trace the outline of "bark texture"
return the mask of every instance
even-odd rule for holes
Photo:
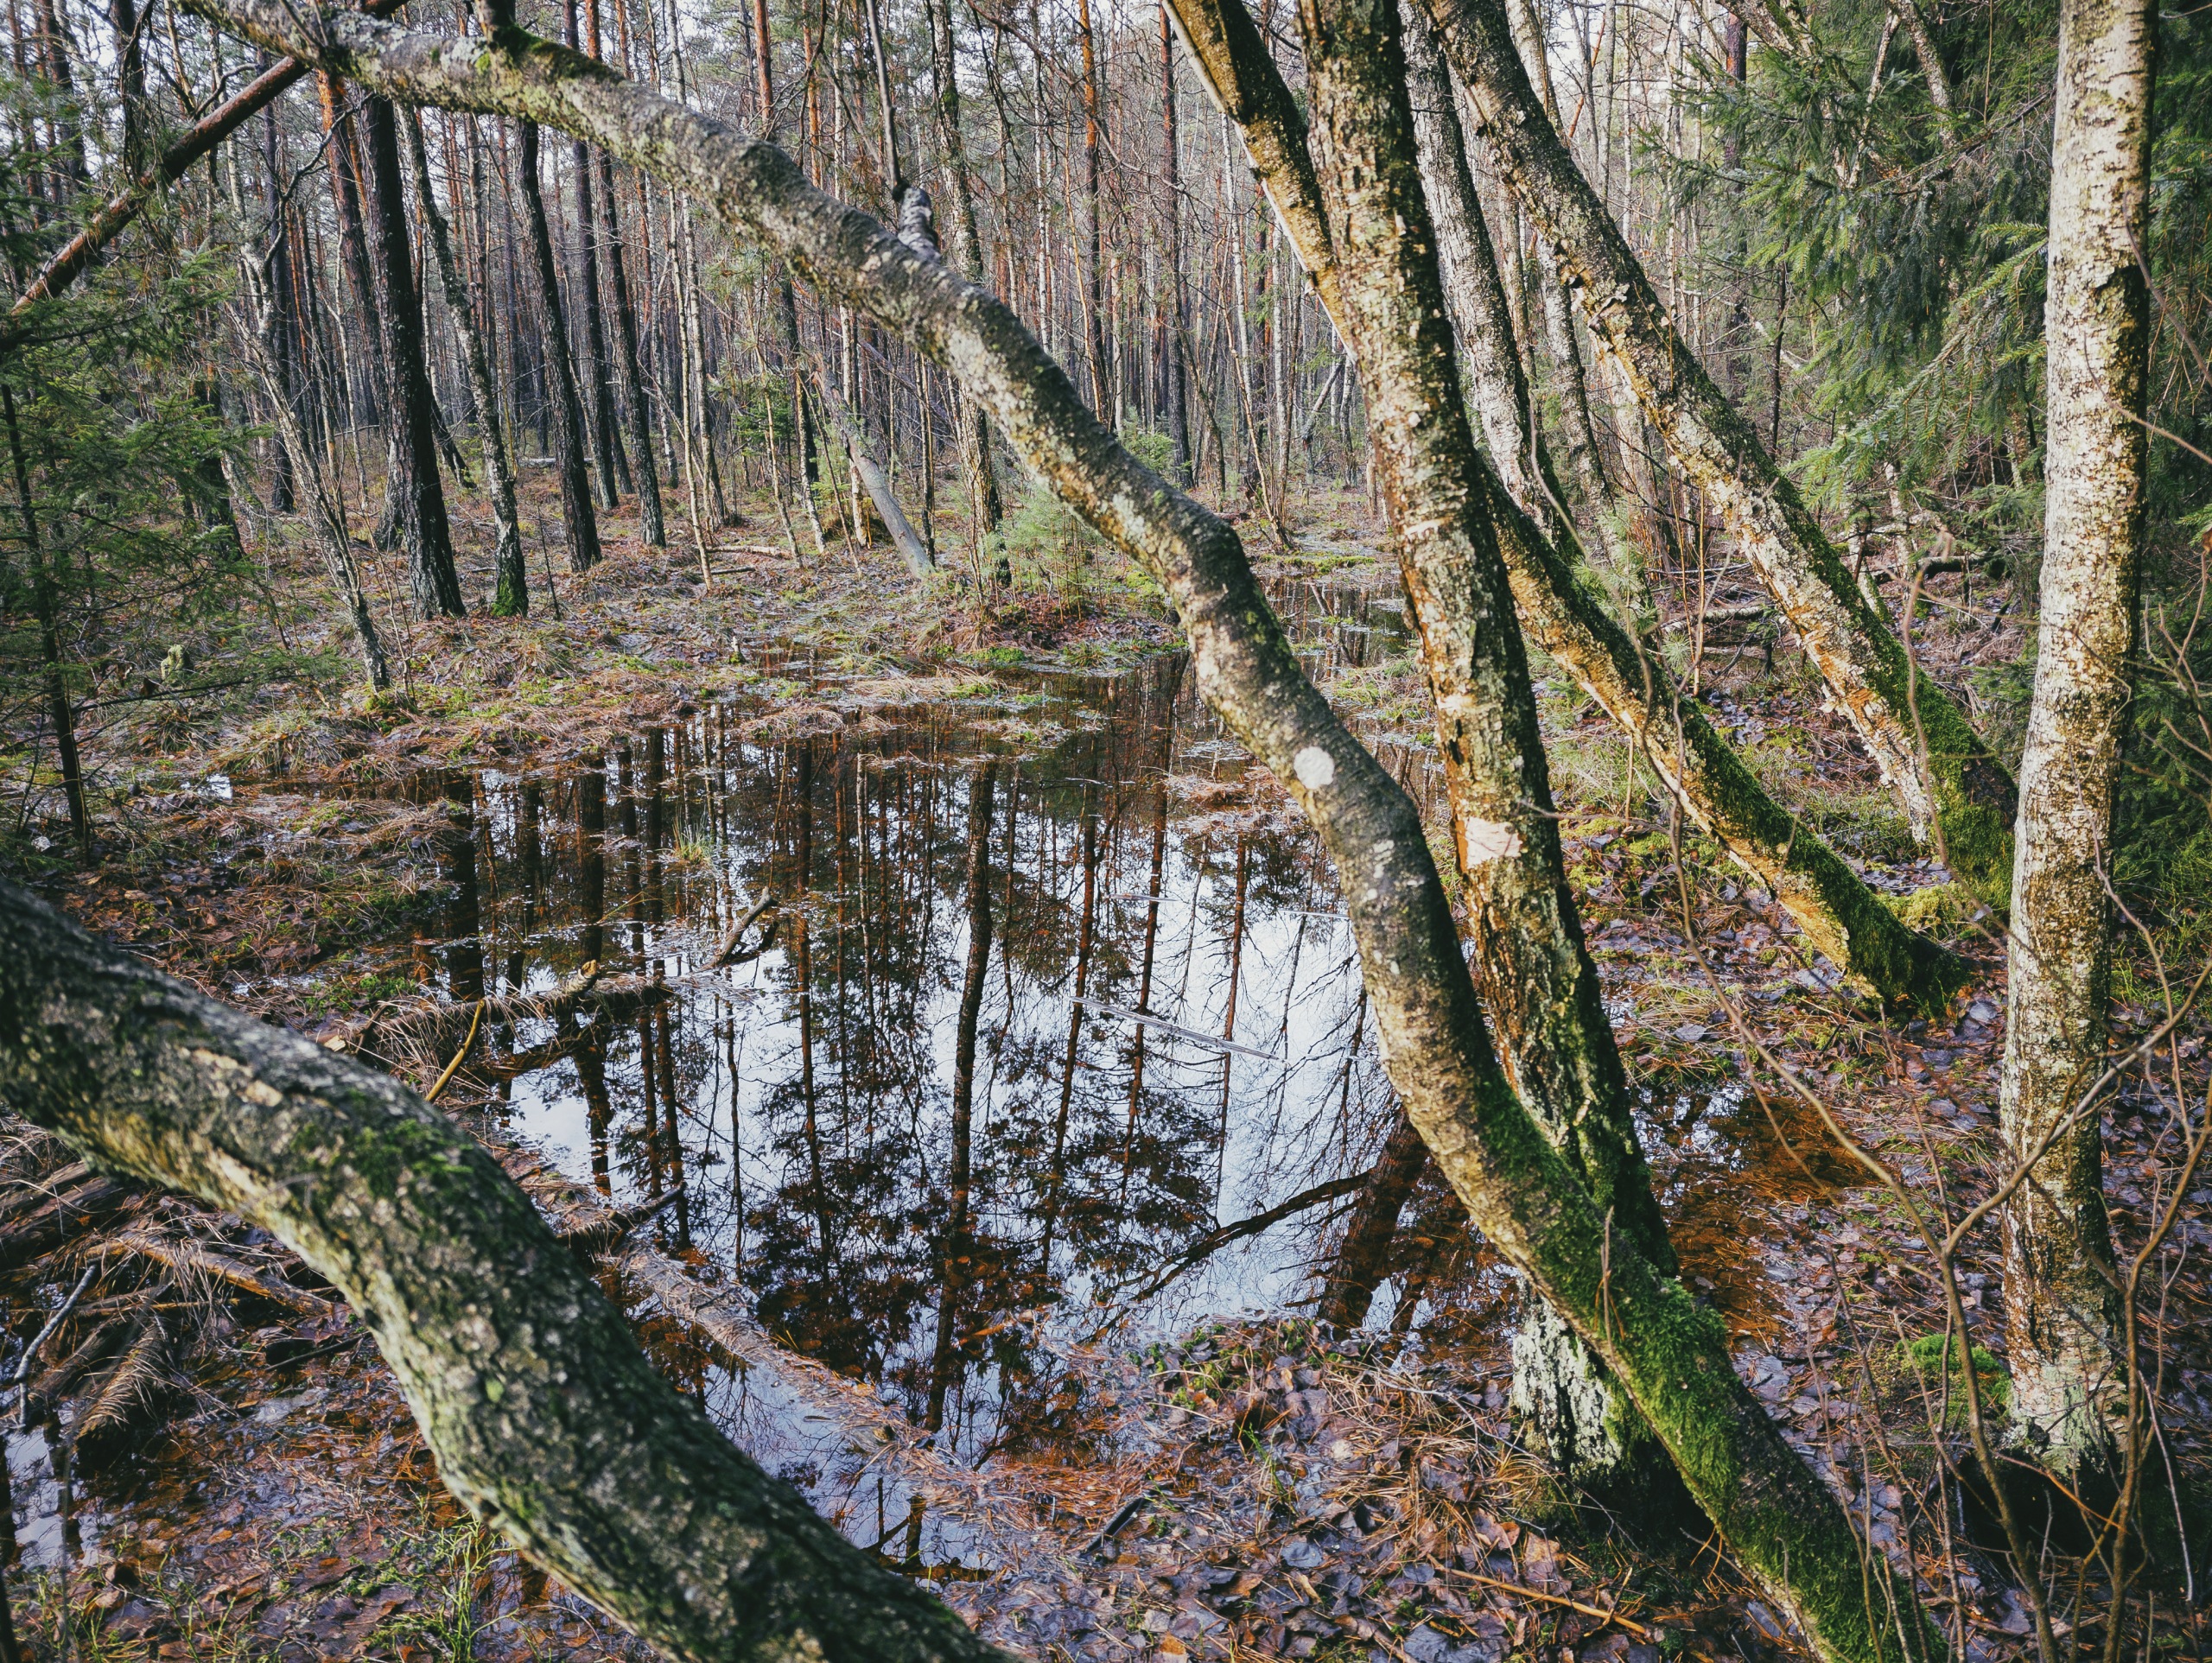
[[[407,555],[410,591],[417,615],[424,619],[465,614],[439,468],[436,438],[439,419],[425,362],[423,308],[415,279],[412,243],[408,234],[395,112],[390,101],[372,97],[365,101],[363,115],[376,277],[382,299],[393,473],[386,490]]]
[[[1811,941],[1856,985],[1891,1004],[1937,1009],[1966,980],[1968,967],[1956,955],[1907,928],[1836,854],[1772,798],[1694,701],[1683,700],[1659,662],[1613,619],[1604,598],[1582,581],[1572,560],[1518,508],[1501,479],[1478,479],[1524,629],[1597,700],[1636,744],[1686,812],[1786,908]],[[1493,440],[1528,445],[1534,425],[1502,279],[1484,260],[1494,258],[1478,212],[1457,235],[1439,225],[1438,248],[1461,281],[1451,297],[1477,406]],[[1273,198],[1295,206],[1284,222],[1300,230],[1294,244],[1309,270],[1326,274],[1325,294],[1338,293],[1335,253],[1306,153],[1273,143],[1249,148],[1272,158],[1261,175]],[[1290,99],[1255,34],[1239,35],[1232,20],[1205,24],[1209,0],[1182,0],[1203,36],[1222,43],[1217,55],[1201,63],[1210,79],[1217,62],[1247,89],[1222,101],[1262,111],[1287,106]],[[1435,85],[1421,63],[1424,40],[1409,36],[1408,81],[1417,132],[1425,119],[1419,102]],[[1421,147],[1424,162],[1437,162],[1447,206],[1454,190],[1440,122]],[[1522,471],[1528,489],[1548,488],[1545,474]],[[1459,218],[1448,205],[1441,220]]]
[[[2046,519],[2037,665],[2022,770],[2008,951],[2008,1011],[2000,1106],[2002,1135],[2015,1162],[2043,1154],[2005,1211],[2005,1293],[2015,1438],[2063,1475],[2109,1459],[2124,1404],[2124,1359],[2102,1189],[2098,1108],[2083,1103],[2106,1067],[2110,918],[2107,892],[2115,793],[2127,727],[2145,505],[2149,301],[2138,253],[2148,237],[2148,135],[2157,21],[2150,0],[2069,0],[2062,7],[2045,317],[2047,365]]]
[[[1680,466],[1717,510],[1904,807],[1916,835],[1937,839],[1955,874],[2000,903],[2009,884],[2016,797],[2012,780],[1946,690],[1915,670],[1897,636],[1861,593],[1796,486],[1776,466],[1753,427],[1728,403],[1673,325],[1643,268],[1561,143],[1522,67],[1501,0],[1426,0],[1449,60],[1468,89],[1503,179],[1554,252],[1592,329],[1610,350]]]
[[[788,1487],[764,1474],[658,1374],[586,1270],[481,1147],[389,1076],[237,1012],[85,936],[20,890],[0,884],[0,1096],[105,1167],[198,1196],[268,1228],[329,1278],[375,1335],[457,1496],[559,1576],[674,1658],[1001,1659],[928,1592],[872,1565]]]
[[[1827,1657],[1870,1660],[1940,1655],[1942,1637],[1735,1374],[1720,1323],[1624,1240],[1516,1099],[1496,1060],[1416,806],[1306,680],[1231,527],[1171,487],[1120,447],[1009,308],[939,265],[918,260],[879,223],[817,191],[783,153],[510,26],[486,41],[433,37],[334,8],[302,15],[287,0],[193,0],[200,14],[273,50],[306,54],[398,98],[543,121],[591,138],[782,253],[832,298],[862,306],[956,378],[1039,478],[1091,525],[1139,560],[1177,607],[1202,695],[1313,822],[1340,875],[1389,1072],[1434,1157],[1486,1236],[1561,1312],[1630,1390],[1702,1505],[1768,1595],[1790,1612]],[[14,974],[14,955],[0,955],[0,977]],[[625,1595],[629,1605],[672,1596]]]
[[[517,123],[518,187],[524,204],[527,229],[545,322],[544,358],[552,377],[555,438],[570,569],[581,574],[597,564],[601,550],[588,455],[588,435],[560,291],[559,272],[544,207],[539,175],[540,139],[536,123],[526,120]]]

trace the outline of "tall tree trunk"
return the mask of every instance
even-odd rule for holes
[[[1400,10],[1424,191],[1434,220],[1440,272],[1471,397],[1496,471],[1509,495],[1554,541],[1567,526],[1513,331],[1512,314],[1468,162],[1452,86],[1433,33],[1416,0],[1401,0]]]
[[[404,117],[404,133],[416,194],[452,322],[461,341],[473,395],[479,411],[484,460],[496,523],[495,593],[491,609],[496,616],[524,616],[529,610],[525,556],[519,530],[515,480],[486,353],[464,277],[454,251],[447,222],[436,202],[417,117],[411,108]]]
[[[596,153],[600,179],[598,201],[602,215],[601,248],[606,259],[614,318],[613,340],[615,361],[630,436],[629,452],[636,458],[630,476],[639,503],[640,535],[645,546],[659,549],[666,545],[664,510],[654,464],[649,411],[639,348],[639,333],[625,262],[625,240],[612,161],[602,150]]]
[[[554,420],[556,454],[560,475],[570,570],[576,573],[587,572],[600,560],[601,548],[587,450],[588,435],[560,297],[559,276],[539,182],[539,137],[535,122],[518,122],[518,175],[545,325],[543,358],[550,371],[550,403]]]
[[[1548,244],[1539,244],[1537,276],[1553,391],[1558,402],[1560,434],[1588,522],[1604,550],[1603,575],[1632,628],[1639,636],[1648,636],[1658,623],[1646,562],[1624,530],[1611,483],[1605,473],[1591,412],[1586,376],[1568,295]],[[1542,27],[1533,0],[1510,0],[1517,43],[1551,124],[1563,133],[1550,76]]]
[[[291,241],[281,167],[282,155],[274,103],[264,108],[262,127],[263,203],[270,227],[270,294],[274,309],[272,349],[275,381],[269,397],[284,402],[296,418],[301,391],[302,365],[298,327],[294,313],[294,282],[291,269]],[[273,447],[270,495],[272,511],[282,515],[295,511],[296,500],[291,447],[280,436]]]
[[[284,321],[305,314],[292,294],[278,289],[277,277],[285,269],[280,259],[290,238],[281,215],[272,215],[269,246],[259,251],[249,241],[240,251],[240,264],[251,315],[246,344],[248,359],[276,421],[279,453],[290,462],[289,472],[305,494],[327,574],[343,606],[362,657],[366,682],[372,694],[389,688],[391,673],[359,574],[340,495],[326,480],[323,459],[317,452],[283,368],[281,331]],[[242,225],[248,219],[236,168],[228,173],[233,214]]]
[[[584,407],[589,429],[589,448],[603,506],[611,511],[620,506],[619,484],[627,485],[628,467],[616,430],[615,397],[601,294],[599,268],[601,228],[589,147],[579,140],[571,149],[571,168],[578,211],[577,302],[582,318],[582,357],[576,365],[585,390]],[[573,49],[582,49],[575,0],[563,0],[564,41]]]
[[[2010,776],[1946,690],[1916,670],[1888,623],[1869,606],[1792,481],[1776,467],[1753,428],[1724,397],[1677,332],[1642,267],[1561,143],[1526,76],[1500,0],[1426,0],[1450,61],[1470,92],[1505,182],[1556,254],[1591,325],[1624,365],[1639,397],[1692,484],[1714,505],[1902,802],[1916,835],[1938,841],[1954,873],[1994,899],[2009,885],[2016,795]]]
[[[640,540],[650,549],[666,546],[665,519],[652,443],[652,420],[640,362],[639,330],[626,266],[621,208],[611,157],[601,149],[596,153],[601,245],[607,263],[607,278],[613,308],[613,370],[625,409],[634,465],[625,467],[624,481],[639,497]],[[584,0],[585,48],[593,59],[604,60],[599,0]],[[629,460],[617,443],[618,463]]]
[[[48,714],[54,726],[56,748],[69,820],[81,855],[89,858],[92,852],[92,833],[71,701],[69,697],[60,644],[59,599],[44,550],[32,495],[29,464],[21,435],[12,390],[0,383],[0,410],[4,410],[26,555],[31,568],[33,594],[38,623]]]
[[[136,175],[151,158],[145,106],[146,92],[141,21],[135,0],[109,0],[109,16],[114,35],[116,55],[116,85],[123,125],[122,165],[127,175]]]
[[[1166,232],[1165,304],[1168,315],[1164,334],[1162,387],[1175,480],[1187,486],[1194,474],[1188,424],[1187,362],[1185,354],[1189,314],[1182,220],[1179,139],[1173,34],[1168,0],[1161,0],[1160,16],[1161,97],[1164,128],[1162,147]]]
[[[420,618],[465,615],[440,473],[436,439],[439,419],[427,371],[423,310],[415,282],[411,238],[408,233],[394,108],[386,98],[366,99],[364,116],[374,227],[374,251],[385,304],[385,357],[391,378],[389,416],[394,437],[391,450],[399,469],[389,489],[398,507],[399,530],[406,549],[410,594]]]
[[[814,418],[802,384],[801,356],[796,302],[788,268],[778,261],[771,268],[772,341],[779,368],[789,386],[799,467],[800,495],[805,505],[810,540],[818,550],[823,538],[820,507],[812,490],[818,480],[819,467]],[[772,141],[779,131],[768,0],[753,0],[755,83],[761,135]]]
[[[1077,0],[1082,78],[1080,88],[1084,120],[1084,318],[1094,409],[1109,427],[1117,425],[1118,413],[1111,406],[1112,393],[1103,327],[1103,275],[1101,179],[1101,122],[1096,42],[1090,0]]]
[[[2145,509],[2149,304],[2139,251],[2148,239],[2148,133],[2158,21],[2150,0],[2067,0],[2062,8],[2050,217],[2045,524],[2036,671],[2022,769],[2008,949],[2008,1012],[1999,1114],[2009,1157],[2034,1165],[2005,1210],[2005,1291],[2014,1437],[2037,1458],[2067,1476],[2111,1462],[2126,1405],[2126,1360],[2101,1184],[2099,1088],[2106,1065],[2113,803],[2129,713]]]
[[[952,264],[963,277],[981,283],[984,279],[969,162],[961,126],[961,103],[950,0],[928,0],[938,121],[952,210]],[[971,402],[961,399],[961,419],[957,425],[963,469],[969,480],[972,531],[980,565],[982,540],[995,530],[1003,514],[1002,500],[992,459],[988,421]]]
[[[394,403],[382,300],[372,266],[354,122],[346,105],[344,82],[326,72],[318,75],[319,107],[326,136],[327,167],[340,236],[340,255],[350,282],[368,361],[367,376],[372,399],[382,399],[388,411]],[[399,498],[394,488],[401,467],[397,453],[397,427],[388,421],[385,425],[386,462],[384,502],[372,540],[380,549],[391,547],[398,534]],[[364,412],[358,388],[348,376],[342,384],[349,426],[356,427]]]

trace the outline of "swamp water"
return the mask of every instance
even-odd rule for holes
[[[769,695],[708,708],[542,772],[457,771],[409,788],[446,812],[444,911],[380,953],[380,965],[452,1001],[549,993],[594,962],[604,979],[665,990],[587,1014],[489,1024],[442,1101],[626,1210],[665,1202],[640,1231],[703,1282],[735,1290],[777,1341],[871,1388],[887,1415],[928,1429],[962,1465],[1027,1456],[1080,1466],[1096,1457],[1067,1359],[1091,1342],[1176,1335],[1208,1317],[1310,1311],[1351,1177],[1370,1165],[1392,1114],[1340,899],[1318,840],[1196,700],[1179,655],[1116,676],[1002,672],[1016,696],[840,716],[827,708],[850,689],[788,655],[761,655]],[[671,1377],[764,1465],[796,1482],[857,1542],[949,1571],[993,1555],[957,1518],[931,1512],[774,1379],[701,1349],[636,1296],[631,1311]],[[1690,1265],[1711,1271],[1732,1317],[1764,1306],[1758,1250],[1736,1190],[1791,1167],[1764,1117],[1726,1088],[1655,1101],[1644,1130]],[[1370,596],[1320,587],[1287,619],[1322,668],[1368,663],[1402,639],[1402,614]],[[1496,1267],[1462,1257],[1459,1278],[1492,1332],[1510,1305]],[[1441,790],[1424,750],[1376,748],[1417,795]],[[1390,1323],[1397,1291],[1385,1284],[1370,1324]]]

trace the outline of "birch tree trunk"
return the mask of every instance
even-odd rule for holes
[[[2110,1461],[2124,1401],[2124,1357],[2102,1189],[2097,1084],[2106,1064],[2110,910],[2107,898],[2116,784],[2127,727],[2145,506],[2149,301],[2138,251],[2148,239],[2148,135],[2157,21],[2151,0],[2065,0],[2061,14],[2045,321],[2047,377],[2046,516],[2036,673],[2022,767],[2008,950],[2009,1000],[2000,1108],[2002,1134],[2013,1161],[2035,1163],[2005,1212],[2005,1296],[2015,1438],[2044,1464],[2068,1476]]]
[[[1781,901],[1809,938],[1852,981],[1891,1004],[1936,1009],[1964,981],[1967,968],[1955,955],[1906,928],[1847,863],[1769,794],[1694,701],[1681,699],[1660,662],[1618,624],[1562,554],[1493,480],[1490,511],[1523,626],[1614,718],[1693,820],[1722,842],[1731,857]],[[1178,0],[1186,39],[1206,43],[1198,60],[1205,79],[1224,105],[1247,111],[1247,150],[1323,296],[1340,301],[1333,249],[1296,108],[1254,29],[1238,10],[1205,0]],[[1491,251],[1479,216],[1452,228],[1456,204],[1447,166],[1441,175],[1439,252],[1454,258],[1460,280],[1453,313],[1474,334],[1461,343],[1480,409],[1525,436],[1535,429],[1501,278],[1478,263]],[[1417,98],[1423,86],[1418,35],[1408,60],[1408,86]]]
[[[1428,676],[1474,946],[1472,968],[1514,1089],[1625,1236],[1664,1273],[1675,1262],[1627,1110],[1625,1079],[1565,874],[1535,706],[1492,509],[1504,497],[1476,452],[1466,419],[1420,171],[1394,0],[1309,0],[1301,15],[1314,124],[1308,136],[1333,259],[1340,327],[1358,362],[1375,460]],[[1563,1477],[1618,1503],[1665,1470],[1646,1427],[1563,1323],[1523,1322],[1515,1346],[1516,1396]],[[1224,3],[1224,33],[1233,41],[1252,25]]]
[[[1792,481],[1777,467],[1753,427],[1727,402],[1681,338],[1643,268],[1563,145],[1524,71],[1501,0],[1426,0],[1448,59],[1468,90],[1505,182],[1554,252],[1593,332],[1606,343],[1688,478],[1716,508],[1904,806],[1916,835],[1938,843],[1954,874],[2000,902],[2009,885],[2016,796],[2012,780],[1947,691],[1915,668],[1888,623],[1867,603]]]
[[[1624,531],[1611,483],[1605,474],[1592,417],[1585,369],[1576,335],[1569,296],[1549,245],[1539,244],[1537,280],[1554,392],[1558,403],[1560,427],[1572,473],[1582,498],[1586,516],[1604,551],[1603,572],[1632,628],[1646,637],[1657,626],[1658,618],[1645,560]],[[1564,133],[1551,79],[1542,25],[1533,0],[1509,0],[1516,41],[1554,130]]]

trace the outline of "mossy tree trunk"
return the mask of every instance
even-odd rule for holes
[[[1503,493],[1477,451],[1464,406],[1391,0],[1312,0],[1300,10],[1313,122],[1308,139],[1334,273],[1338,323],[1359,368],[1373,457],[1428,678],[1474,948],[1472,967],[1507,1071],[1519,1095],[1624,1234],[1664,1273],[1675,1264],[1627,1109],[1626,1082],[1567,879],[1535,700],[1494,519]],[[1634,1408],[1600,1392],[1606,1412],[1537,1421],[1560,1476],[1618,1502],[1665,1467]],[[1522,1353],[1516,1361],[1545,1375],[1529,1387],[1531,1401],[1561,1402],[1554,1372],[1602,1375],[1562,1323],[1560,1347]],[[1224,32],[1232,41],[1251,24],[1237,7],[1222,7]]]
[[[1416,805],[1305,679],[1232,528],[1137,463],[1085,408],[1072,384],[1001,301],[906,249],[879,223],[817,191],[784,153],[512,27],[486,42],[429,35],[334,7],[302,14],[294,0],[191,0],[200,15],[273,50],[302,53],[397,98],[538,120],[595,141],[790,260],[832,301],[861,306],[956,378],[1041,480],[1099,532],[1128,551],[1170,597],[1186,634],[1199,692],[1314,824],[1339,873],[1388,1070],[1407,1110],[1476,1223],[1629,1388],[1703,1507],[1767,1596],[1784,1606],[1827,1657],[1870,1660],[1940,1655],[1942,1641],[1904,1581],[1855,1534],[1849,1519],[1734,1373],[1720,1323],[1636,1249],[1516,1099],[1494,1053]],[[92,1140],[130,1116],[107,1088],[31,1094],[40,1078],[83,1068],[83,1048],[53,1057],[79,1012],[23,1021],[52,979],[18,971],[11,951],[0,953],[0,1091]],[[639,1579],[661,1575],[658,1552],[689,1552],[686,1541],[653,1539],[639,1546]],[[626,1608],[688,1601],[690,1589],[623,1593]],[[179,1174],[218,1189],[228,1172],[194,1159]],[[557,1558],[567,1539],[532,1534],[531,1549]],[[386,1163],[379,1194],[414,1193]],[[283,1186],[250,1197],[257,1212],[293,1194]],[[172,1141],[159,1134],[137,1145],[152,1162]],[[884,1609],[872,1599],[852,1620],[875,1621]],[[92,1057],[115,1052],[95,1034]],[[315,1249],[336,1264],[336,1242]]]
[[[1580,581],[1569,557],[1547,540],[1501,481],[1490,479],[1488,507],[1523,628],[1594,697],[1632,740],[1687,813],[1784,905],[1809,938],[1853,983],[1891,1004],[1936,1009],[1964,981],[1967,968],[1958,957],[1907,928],[1839,856],[1770,795],[1694,701],[1681,699],[1662,664],[1614,620],[1604,599]],[[1255,28],[1236,9],[1202,0],[1180,0],[1185,39],[1205,42],[1198,66],[1224,106],[1246,111],[1248,149],[1321,295],[1334,301],[1340,281],[1301,123]],[[1452,230],[1439,225],[1437,245],[1453,257],[1461,283],[1452,298],[1465,362],[1491,441],[1528,442],[1527,397],[1502,282],[1492,266],[1485,286],[1479,263],[1491,251],[1478,219]],[[1413,98],[1432,92],[1416,39],[1408,66]],[[1540,490],[1542,478],[1522,472],[1524,486]],[[1446,169],[1440,194],[1450,203],[1452,187]],[[1449,206],[1440,217],[1446,224],[1461,217]]]
[[[2062,6],[2045,318],[2047,400],[2045,524],[2035,678],[2022,769],[2008,950],[2008,1015],[2000,1098],[2001,1128],[2009,1155],[2033,1168],[2005,1210],[2005,1267],[2013,1437],[2037,1458],[2065,1476],[2111,1462],[2126,1405],[2124,1348],[2102,1190],[2098,1087],[2106,1067],[2113,803],[2128,719],[2145,505],[2149,299],[2138,252],[2148,238],[2148,135],[2157,21],[2150,0],[2069,0]]]
[[[1955,875],[2000,903],[2009,885],[2015,799],[2013,782],[1947,690],[1915,667],[1900,639],[1861,593],[1792,481],[1778,469],[1751,424],[1727,401],[1676,330],[1641,264],[1565,148],[1525,72],[1501,0],[1425,0],[1452,67],[1469,92],[1503,179],[1552,249],[1593,331],[1606,344],[1684,473],[1715,507],[1901,802],[1916,835],[1937,843]]]
[[[200,1196],[268,1228],[329,1278],[378,1339],[454,1495],[574,1588],[675,1659],[1001,1659],[925,1589],[876,1567],[785,1485],[763,1473],[655,1370],[592,1278],[480,1146],[389,1076],[227,1008],[78,931],[24,892],[0,883],[0,1097],[103,1166]]]

